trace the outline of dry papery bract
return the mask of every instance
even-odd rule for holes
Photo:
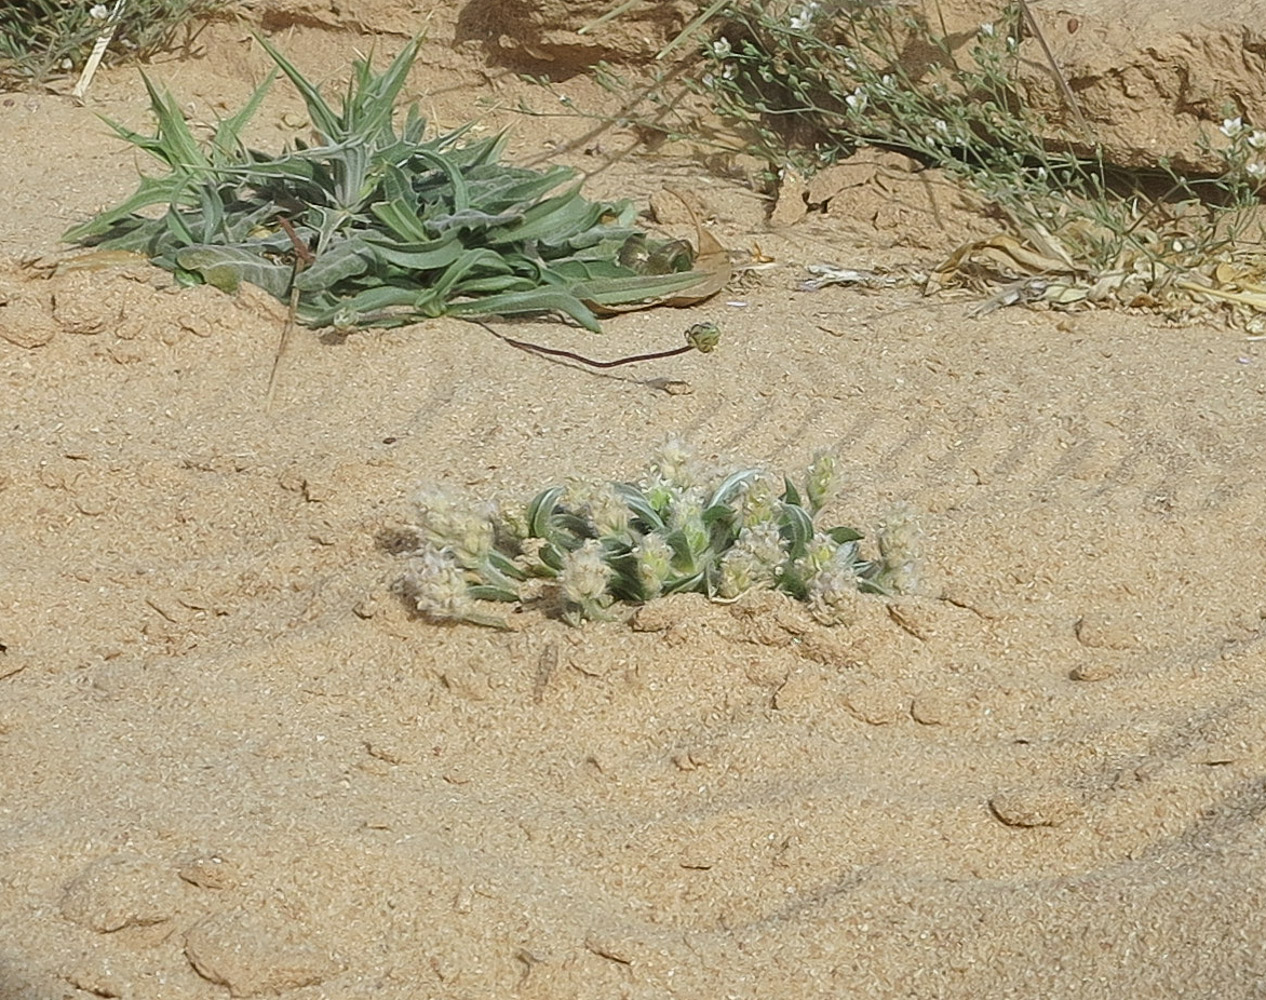
[[[878,594],[910,593],[917,587],[918,531],[909,509],[901,507],[880,528],[877,553],[863,555],[860,532],[844,526],[821,528],[815,522],[838,489],[837,459],[827,451],[817,454],[799,486],[756,468],[710,471],[703,469],[678,439],[670,439],[637,482],[596,483],[576,481],[543,489],[522,508],[505,509],[427,488],[415,499],[417,545],[399,587],[424,615],[490,625],[504,625],[487,602],[542,605],[556,610],[569,623],[612,619],[620,604],[638,604],[675,593],[700,592],[717,601],[732,601],[755,589],[776,589],[804,602],[822,623],[846,624],[860,592]]]

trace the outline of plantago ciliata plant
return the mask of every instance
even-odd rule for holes
[[[917,533],[906,513],[885,524],[874,559],[861,555],[858,532],[848,527],[819,528],[814,521],[837,490],[835,459],[820,453],[808,470],[802,489],[755,468],[714,475],[703,475],[679,441],[669,441],[639,483],[555,485],[537,494],[522,511],[499,516],[491,506],[477,507],[428,491],[417,499],[416,548],[401,584],[403,592],[427,615],[498,625],[480,601],[525,602],[545,593],[556,599],[565,620],[610,619],[616,602],[640,603],[673,593],[700,592],[717,601],[731,601],[754,589],[777,589],[807,603],[816,617],[827,623],[846,622],[858,592],[905,593],[913,591],[917,569]]]
[[[149,137],[110,121],[113,131],[162,162],[168,173],[145,178],[131,199],[68,231],[66,239],[109,249],[138,251],[186,283],[208,283],[230,291],[247,280],[292,303],[301,322],[344,329],[398,325],[440,315],[499,315],[549,311],[563,313],[589,329],[599,329],[593,308],[639,302],[681,291],[706,277],[692,270],[692,253],[625,252],[629,246],[645,250],[648,238],[633,225],[635,213],[629,203],[592,203],[582,197],[572,171],[559,165],[540,172],[499,163],[505,136],[464,143],[469,126],[425,140],[426,123],[412,104],[398,129],[393,121],[396,102],[419,47],[415,39],[381,75],[359,60],[338,110],[273,45],[258,40],[302,96],[317,139],[313,146],[300,141],[277,156],[243,148],[239,135],[260,105],[277,72],[262,84],[238,113],[219,123],[209,143],[197,142],[173,98],[145,80],[159,129]],[[153,205],[166,209],[157,217],[140,213]]]

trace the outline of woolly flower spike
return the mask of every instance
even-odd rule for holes
[[[665,442],[652,464],[653,471],[667,484],[685,489],[695,485],[696,478],[694,456],[690,449],[681,439],[674,436]]]
[[[812,514],[817,514],[836,492],[838,485],[838,477],[835,457],[830,452],[822,451],[816,454],[808,472],[806,491]]]
[[[602,613],[612,600],[606,591],[613,572],[603,558],[601,543],[595,539],[589,539],[582,544],[580,548],[568,553],[564,558],[559,580],[564,598],[569,606],[569,612],[578,619],[605,617]]]
[[[777,583],[786,554],[783,540],[776,524],[767,521],[741,530],[735,543],[722,557],[717,588],[718,595],[724,599],[736,598],[754,587],[770,587]]]
[[[704,502],[691,492],[678,497],[668,519],[669,526],[674,530],[680,531],[695,567],[700,569],[705,564],[706,556],[711,544],[710,532],[703,519]]]
[[[468,593],[464,572],[451,553],[432,547],[421,549],[414,557],[402,581],[404,593],[414,601],[419,611],[438,617],[462,619],[470,617],[474,610],[474,604]]]
[[[851,560],[842,552],[810,580],[807,589],[807,601],[810,611],[817,620],[828,625],[849,625],[855,615],[857,606],[863,599],[859,591],[858,579]]]
[[[591,523],[599,537],[615,536],[622,537],[628,535],[630,516],[627,504],[611,484],[591,484],[577,481],[569,485],[561,500],[564,506],[587,518]]]
[[[418,515],[418,531],[423,541],[434,547],[450,550],[460,564],[469,568],[481,563],[493,549],[495,533],[491,518],[493,511],[491,505],[473,506],[462,502],[439,490],[428,489],[420,492],[415,498]]]
[[[916,591],[919,563],[919,544],[921,533],[909,507],[900,504],[888,515],[879,533],[879,547],[883,564],[877,579],[883,588],[895,594],[910,594]]]
[[[825,533],[817,531],[807,546],[804,554],[797,563],[797,568],[806,580],[810,581],[818,574],[829,568],[836,559],[851,559],[857,549],[855,543],[849,543],[844,546],[839,545]]]
[[[760,475],[744,482],[736,493],[734,504],[738,513],[738,521],[742,526],[749,527],[776,520],[779,508],[774,486],[770,478],[764,475]]]
[[[637,561],[637,577],[647,600],[658,596],[672,573],[672,549],[661,534],[652,534],[643,538],[631,552]]]

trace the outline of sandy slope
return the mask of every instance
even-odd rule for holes
[[[42,277],[19,261],[51,251],[63,225],[131,188],[135,168],[86,112],[57,97],[17,95],[0,112],[0,189],[21,192],[4,229],[0,505],[0,998],[208,998],[279,991],[298,997],[1256,997],[1266,991],[1266,655],[1263,647],[1266,469],[1259,437],[1266,385],[1260,348],[1223,329],[1166,329],[1150,317],[1003,312],[967,320],[961,303],[794,287],[806,262],[928,262],[926,230],[869,232],[855,220],[827,217],[770,235],[751,191],[666,159],[629,159],[594,178],[595,194],[689,184],[717,216],[714,230],[733,247],[757,240],[781,265],[690,314],[663,311],[614,319],[602,340],[547,324],[528,328],[533,337],[607,356],[675,345],[688,321],[720,319],[726,334],[721,350],[604,377],[521,354],[472,326],[446,320],[334,342],[303,336],[286,360],[274,410],[262,407],[279,324],[267,302],[170,289],[149,269]],[[393,544],[418,483],[440,482],[476,496],[522,497],[561,477],[631,478],[668,433],[682,433],[706,459],[798,471],[818,447],[837,447],[849,484],[834,519],[868,528],[899,499],[920,511],[927,561],[921,595],[890,607],[874,600],[850,629],[825,629],[779,598],[720,607],[687,597],[649,606],[632,622],[569,627],[524,613],[508,634],[425,623],[389,591],[402,566]],[[250,80],[226,43],[204,61],[163,67],[173,86],[233,103]],[[106,76],[97,108],[143,121],[135,74]],[[325,59],[334,41],[298,35],[298,55]],[[474,91],[452,91],[437,111],[455,117]],[[541,150],[531,125],[519,151]]]

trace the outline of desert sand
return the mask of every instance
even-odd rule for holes
[[[94,115],[145,125],[147,104],[136,66],[104,70],[82,108],[61,91],[0,94],[0,334],[0,998],[210,1000],[227,996],[394,998],[1243,998],[1266,996],[1266,454],[1266,353],[1222,323],[1170,324],[1148,313],[1000,310],[972,319],[965,299],[923,296],[918,288],[797,290],[807,264],[924,269],[984,221],[949,196],[934,215],[910,182],[879,174],[826,210],[780,226],[741,171],[710,170],[672,144],[650,151],[616,129],[564,149],[593,123],[512,114],[515,103],[555,100],[453,38],[460,24],[434,4],[430,41],[408,90],[438,124],[514,128],[510,159],[567,161],[589,172],[588,194],[648,200],[666,186],[688,191],[724,244],[773,259],[704,305],[616,316],[600,338],[553,322],[493,324],[540,342],[605,357],[676,347],[687,324],[714,320],[725,332],[718,351],[598,373],[516,351],[475,325],[446,319],[341,338],[301,331],[284,359],[271,409],[264,402],[284,311],[261,295],[178,289],[155,267],[53,272],[63,229],[132,190],[139,162]],[[426,484],[515,503],[554,481],[633,479],[668,435],[681,435],[705,461],[799,473],[819,448],[836,449],[846,486],[827,519],[871,531],[893,504],[909,504],[922,526],[924,563],[916,596],[870,600],[852,626],[827,628],[780,595],[715,606],[694,595],[651,603],[629,620],[570,626],[534,611],[512,614],[509,632],[423,620],[394,592],[413,491]],[[146,68],[204,121],[237,106],[267,65],[243,24],[226,24]],[[266,23],[293,60],[333,83],[371,39],[348,27]],[[274,147],[294,134],[297,101],[279,87],[251,139]],[[580,102],[603,94],[578,75],[558,84]],[[378,37],[385,58],[403,39]]]

